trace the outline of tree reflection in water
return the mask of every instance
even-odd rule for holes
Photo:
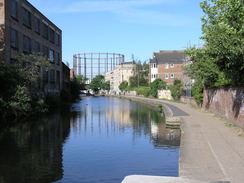
[[[0,130],[0,183],[46,183],[57,182],[62,183],[79,182],[99,182],[114,183],[120,182],[127,175],[134,174],[178,176],[178,157],[180,138],[180,132],[170,130],[165,128],[164,118],[160,117],[158,113],[146,106],[126,100],[114,98],[99,97],[95,98],[90,97],[83,100],[73,105],[70,113],[63,114],[57,113],[40,120],[21,124]]]
[[[63,174],[62,157],[62,146],[70,131],[69,116],[62,116],[59,114],[54,114],[56,115],[49,116],[48,119],[43,119],[39,121],[35,121],[22,124],[2,130],[0,133],[0,183],[47,183],[58,180],[62,179]]]

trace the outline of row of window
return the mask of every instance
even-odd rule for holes
[[[56,71],[52,69],[43,73],[43,79],[46,83],[50,82],[51,83],[55,83],[60,84],[60,71]]]
[[[164,77],[166,79],[170,79],[171,77],[171,79],[175,78],[175,76],[172,72],[171,74],[165,74]],[[152,79],[156,79],[157,78],[157,74],[152,74],[151,77]]]
[[[174,68],[174,64],[170,64],[166,63],[165,65],[165,69],[168,69],[170,66],[170,68]],[[152,63],[154,64],[151,64],[152,69],[153,68],[157,68],[157,64],[156,63]]]
[[[42,53],[42,55],[49,59],[51,63],[56,63],[58,66],[60,63],[60,58],[61,60],[60,53],[58,52],[53,51],[55,50],[50,49],[44,45],[43,44],[41,49],[41,45],[38,41],[34,41],[34,43],[32,46],[32,39],[25,35],[23,35],[23,52],[26,53],[33,53],[31,52],[38,53]],[[16,29],[11,29],[10,34],[10,46],[14,49],[18,50],[19,48],[19,36],[18,31],[14,30]],[[34,50],[33,48],[34,46]]]
[[[47,40],[48,40],[52,43],[58,45],[56,46],[60,46],[61,41],[60,37],[61,39],[60,35],[47,25],[46,23],[42,22],[41,21],[38,17],[34,16],[33,15],[34,24],[33,29],[36,33],[40,35]],[[27,9],[23,8],[22,7],[23,13],[23,25],[29,28],[30,29],[32,29],[32,16],[30,12]],[[18,2],[15,0],[11,0],[11,6],[10,4],[11,9],[10,13],[12,18],[18,21]]]

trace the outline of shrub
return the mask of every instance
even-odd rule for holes
[[[171,87],[170,86],[171,96],[172,96],[174,100],[179,100],[182,94],[183,89],[183,85],[181,81],[181,80],[176,79]]]
[[[121,91],[125,91],[126,90],[128,86],[128,82],[126,81],[122,81],[124,82],[120,83],[119,88]]]
[[[157,98],[158,94],[158,90],[162,89],[166,89],[166,84],[163,80],[159,79],[154,80],[150,85],[150,88],[151,94],[153,97]]]
[[[195,83],[192,89],[192,93],[194,98],[198,105],[202,104],[203,100],[203,89],[204,91],[203,84],[199,81]]]
[[[148,97],[150,95],[151,91],[152,90],[148,87],[140,87],[135,89],[137,93],[137,95],[142,95],[146,97]]]

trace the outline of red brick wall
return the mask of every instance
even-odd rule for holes
[[[181,80],[183,76],[183,64],[174,64],[174,67],[172,68],[170,67],[170,63],[168,69],[165,68],[165,64],[158,64],[158,78],[159,78],[165,81],[166,83],[171,84],[172,84],[175,79],[179,79]],[[165,79],[165,74],[169,74],[169,79]],[[170,78],[170,74],[174,74],[174,78]]]
[[[220,89],[207,89],[204,91],[204,95],[203,108],[204,108],[220,115],[232,121],[238,126],[244,129],[244,88],[222,88]]]

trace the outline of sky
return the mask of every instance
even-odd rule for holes
[[[201,18],[203,14],[200,8],[199,3],[203,0],[28,0],[32,4],[61,29],[63,33],[63,61],[70,63],[69,65],[72,69],[72,64],[73,54],[88,52],[108,52],[125,54],[125,61],[132,61],[132,53],[135,59],[143,62],[151,58],[154,52],[161,50],[181,50],[193,45],[197,45],[201,44]]]

